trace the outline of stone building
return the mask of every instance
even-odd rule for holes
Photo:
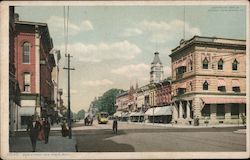
[[[20,86],[21,94],[21,107],[18,113],[18,117],[19,128],[26,127],[27,120],[31,115],[35,115],[43,117],[47,116],[48,112],[50,112],[49,106],[53,105],[54,101],[53,94],[54,88],[51,75],[53,67],[55,66],[55,62],[54,57],[50,52],[53,47],[53,43],[49,33],[48,25],[45,23],[30,22],[24,21],[19,21],[18,15],[16,13],[15,27],[16,31],[15,38],[15,58],[16,76]]]
[[[173,112],[173,121],[179,124],[191,124],[194,122],[194,118],[198,118],[200,123],[216,124],[223,123],[228,124],[237,123],[241,123],[241,116],[246,116],[246,41],[242,40],[210,37],[203,37],[195,36],[188,41],[181,40],[179,46],[172,50],[171,56],[172,68],[172,87],[173,95],[172,100],[175,106]]]
[[[163,80],[163,66],[161,60],[160,62],[159,54],[160,53],[156,52],[153,54],[155,55],[152,64],[151,62],[150,77],[150,83],[158,83]]]

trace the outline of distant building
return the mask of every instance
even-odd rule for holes
[[[241,40],[211,37],[203,37],[195,36],[191,39],[186,41],[182,40],[179,46],[172,50],[172,54],[170,55],[172,64],[172,87],[173,95],[172,100],[175,105],[173,112],[173,120],[179,124],[190,124],[194,123],[194,119],[198,118],[200,123],[217,124],[222,123],[229,124],[242,122],[241,121],[240,115],[246,115],[246,40]]]
[[[51,75],[52,71],[55,66],[55,61],[54,57],[50,52],[53,47],[53,43],[49,33],[48,27],[46,23],[29,22],[25,21],[19,21],[18,15],[16,13],[15,26],[16,31],[15,42],[15,52],[16,76],[20,86],[21,94],[21,107],[18,112],[19,118],[19,127],[26,127],[27,119],[32,115],[46,117],[50,111],[50,106],[54,104],[54,88]]]
[[[55,61],[55,66],[52,71],[52,81],[54,88],[54,104],[55,102],[54,111],[54,118],[57,118],[58,116],[58,109],[60,104],[59,93],[59,62],[61,58],[60,50],[53,50],[52,49],[51,54],[53,54]]]
[[[90,104],[88,112],[93,116],[95,116],[98,112],[97,102],[98,98],[95,97],[94,99]]]
[[[160,53],[156,52],[153,54],[155,55],[152,64],[151,62],[150,78],[150,83],[158,83],[163,80],[163,66],[161,60],[160,62],[159,54]]]

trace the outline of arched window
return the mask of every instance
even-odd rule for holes
[[[224,63],[222,59],[221,58],[218,62],[218,70],[223,70],[223,63]]]
[[[208,69],[208,61],[206,57],[203,61],[203,69]]]
[[[209,85],[207,81],[206,80],[203,84],[203,90],[208,90],[208,85]]]
[[[237,62],[236,58],[232,64],[232,70],[238,70],[238,60]]]
[[[26,42],[23,44],[23,63],[30,63],[30,43]]]

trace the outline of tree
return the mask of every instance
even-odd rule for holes
[[[84,119],[85,117],[85,112],[82,108],[82,110],[78,111],[77,116],[78,119]]]
[[[123,90],[119,89],[111,89],[107,91],[97,100],[96,104],[98,108],[99,111],[102,112],[108,112],[109,115],[111,115],[115,113],[116,112],[115,105],[116,96],[120,93],[124,92]]]

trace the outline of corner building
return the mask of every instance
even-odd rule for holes
[[[27,122],[30,116],[34,115],[40,117],[46,117],[49,110],[49,106],[53,105],[54,94],[53,92],[54,88],[51,75],[53,67],[55,67],[55,62],[53,54],[50,54],[50,52],[53,47],[53,43],[49,33],[48,27],[46,23],[42,23],[23,21],[19,21],[19,17],[18,14],[15,14],[15,27],[16,31],[15,40],[15,57],[16,77],[18,81],[20,88],[20,100],[21,106],[18,112],[18,129],[27,127]]]
[[[172,101],[174,105],[173,116],[173,121],[178,124],[194,124],[194,119],[198,118],[201,125],[205,123],[212,124],[235,124],[242,123],[241,117],[246,115],[246,41],[244,40],[229,39],[223,38],[194,36],[194,37],[187,41],[181,40],[180,45],[172,50],[171,56],[172,70],[172,90],[173,94]]]

